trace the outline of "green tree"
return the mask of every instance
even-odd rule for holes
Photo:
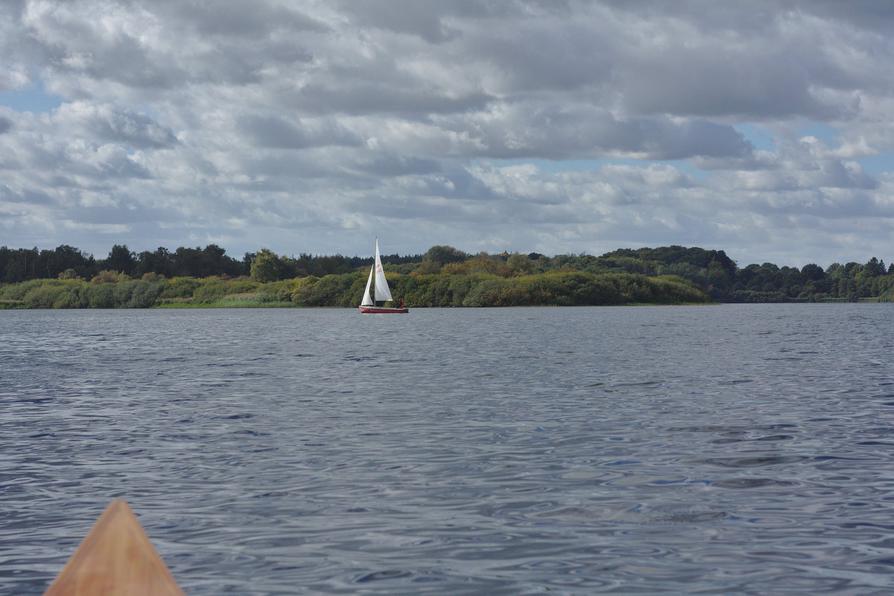
[[[126,245],[114,245],[111,250],[105,262],[105,269],[115,271],[129,275],[133,273],[136,267],[136,259],[134,254],[130,251]]]
[[[517,253],[512,253],[507,259],[506,263],[514,275],[520,275],[530,273],[533,271],[534,265],[531,259],[524,255]]]
[[[448,263],[461,262],[467,259],[469,255],[451,246],[443,245],[435,245],[428,250],[423,257],[423,261],[431,261],[442,265]]]
[[[282,279],[285,267],[280,257],[270,250],[265,248],[260,250],[255,256],[251,264],[251,277],[256,281],[264,283]]]
[[[815,264],[811,263],[803,266],[801,270],[801,273],[804,278],[810,281],[816,281],[821,280],[825,277],[825,273],[822,268]]]

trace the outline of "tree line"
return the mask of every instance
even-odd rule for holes
[[[875,257],[864,263],[835,263],[825,268],[811,263],[800,268],[764,263],[740,267],[722,251],[680,246],[616,250],[599,256],[576,254],[549,256],[538,253],[470,254],[450,246],[437,245],[420,255],[386,255],[382,258],[396,297],[419,306],[469,306],[484,305],[660,303],[713,301],[724,302],[780,302],[890,300],[894,297],[894,267]],[[359,299],[372,258],[305,254],[287,257],[266,249],[234,258],[212,243],[205,247],[165,249],[135,253],[123,245],[114,245],[106,258],[98,259],[67,244],[51,250],[0,248],[0,285],[5,286],[0,295],[5,304],[71,307],[98,306],[154,306],[166,304],[268,303],[327,306],[351,305]]]
[[[251,275],[251,264],[260,256],[265,257],[274,253],[265,249],[255,253],[245,253],[240,260],[227,255],[224,249],[212,243],[203,248],[180,247],[173,251],[160,247],[154,251],[133,252],[125,245],[114,245],[105,259],[98,259],[72,246],[60,245],[53,250],[0,248],[0,283],[16,283],[35,279],[74,278],[90,279],[102,271],[111,271],[137,278],[149,273],[171,277],[192,277],[201,278],[213,276],[235,277]],[[275,276],[281,279],[311,275],[318,276],[355,271],[358,267],[371,264],[373,258],[302,254],[297,257],[282,257],[275,255]],[[385,262],[397,264],[422,260],[420,255],[401,256],[396,254],[383,256]]]

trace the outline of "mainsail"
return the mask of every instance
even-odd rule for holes
[[[375,261],[374,265],[375,279],[375,299],[378,301],[389,301],[393,300],[384,272],[380,257],[378,242],[376,238],[375,249]],[[369,281],[367,287],[367,296],[369,288]],[[364,300],[367,299],[365,295]]]
[[[375,264],[371,268],[368,280],[365,289],[363,298],[361,304],[363,306],[370,306],[374,305],[370,292],[371,286],[373,280],[375,269]]]

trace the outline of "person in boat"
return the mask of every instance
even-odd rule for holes
[[[399,308],[405,308],[405,303],[403,298],[402,297],[399,301]]]

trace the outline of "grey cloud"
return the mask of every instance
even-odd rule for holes
[[[352,211],[378,217],[384,217],[399,220],[424,221],[435,219],[441,222],[449,221],[460,222],[467,220],[472,214],[468,206],[458,201],[449,201],[433,200],[429,197],[425,197],[411,201],[404,198],[396,200],[392,197],[385,196],[369,196],[355,199],[350,202],[348,206]]]
[[[12,129],[13,123],[10,119],[0,116],[0,134],[4,134]]]
[[[820,173],[820,178],[813,183],[817,186],[825,187],[870,190],[878,188],[879,184],[877,180],[865,173],[862,169],[849,169],[839,160],[827,160],[819,163]]]
[[[789,163],[783,167],[772,170],[740,171],[724,179],[731,184],[747,190],[772,191],[777,192],[799,190],[835,189],[872,190],[879,187],[879,182],[859,169],[847,168],[843,163],[837,160],[824,159],[803,164]]]
[[[330,83],[307,85],[294,95],[297,105],[303,109],[318,113],[373,114],[395,114],[413,118],[426,117],[432,114],[457,113],[480,109],[486,106],[493,98],[485,93],[465,93],[455,96],[442,90],[432,89],[417,83],[411,86],[400,86],[391,81],[368,81],[346,78],[336,84]]]
[[[740,157],[749,155],[754,147],[732,126],[700,120],[692,120],[681,123],[665,120],[647,120],[640,124],[642,131],[642,144],[655,159],[680,159],[695,156],[735,156]]]
[[[104,108],[74,104],[58,111],[50,117],[23,116],[15,129],[2,137],[4,142],[0,142],[0,167],[7,168],[7,184],[18,179],[20,188],[34,187],[48,192],[57,189],[82,189],[105,193],[114,192],[113,180],[128,179],[149,179],[153,177],[140,152],[130,153],[136,144],[152,151],[161,145],[155,132],[145,129],[143,120],[125,120],[126,126],[113,127],[101,116],[115,113]],[[135,122],[144,126],[133,126]],[[129,142],[122,144],[121,139]]]
[[[239,126],[243,133],[252,138],[257,145],[270,148],[291,149],[300,149],[317,146],[337,145],[350,146],[356,146],[362,144],[363,140],[357,135],[333,122],[301,122],[297,125],[281,117],[273,115],[250,115],[240,119]]]
[[[296,179],[307,181],[309,179],[329,179],[338,180],[341,170],[338,162],[331,154],[328,159],[320,156],[312,156],[300,155],[293,152],[284,152],[278,151],[259,154],[253,151],[250,155],[245,156],[240,162],[241,169],[258,177],[286,179],[281,183],[281,188],[296,188]]]
[[[380,153],[357,163],[354,167],[359,170],[377,176],[400,176],[429,174],[442,171],[441,164],[438,160],[391,154],[384,154]]]
[[[451,32],[443,23],[436,7],[427,2],[416,2],[412,0],[405,0],[394,2],[382,1],[360,2],[344,2],[341,6],[355,17],[356,21],[366,26],[382,27],[396,32],[415,34],[432,43],[442,42],[451,37]]]
[[[809,21],[799,13],[786,13],[767,5],[764,11],[754,11],[750,5],[722,5],[707,11],[704,3],[631,3],[611,3],[609,8],[595,4],[582,5],[573,19],[518,19],[513,28],[491,30],[470,26],[467,43],[478,60],[492,61],[509,85],[503,88],[507,94],[542,94],[547,90],[577,89],[598,105],[617,107],[627,112],[697,116],[745,116],[764,119],[801,115],[825,120],[854,116],[855,105],[830,100],[822,92],[824,88],[853,91],[867,86],[890,85],[891,79],[879,62],[873,71],[884,75],[885,82],[852,72],[873,61],[880,42],[853,35],[843,35],[839,41],[852,46],[844,55],[827,39],[839,33],[835,23]]]
[[[884,0],[855,0],[844,3],[834,0],[752,0],[747,3],[715,3],[702,0],[678,0],[672,3],[661,0],[608,0],[602,3],[616,11],[635,14],[638,19],[657,18],[675,18],[695,24],[700,29],[707,31],[722,31],[757,36],[775,26],[780,18],[798,19],[809,16],[831,21],[846,21],[860,28],[885,29],[894,21],[894,7]]]
[[[610,28],[590,21],[574,18],[560,25],[554,20],[520,19],[510,27],[497,26],[492,29],[476,28],[469,33],[468,51],[473,60],[482,62],[494,69],[495,83],[509,98],[527,94],[541,95],[546,91],[578,91],[583,88],[604,86],[614,79],[616,70],[623,70],[623,64],[618,65],[621,56],[617,47],[617,33]]]
[[[154,55],[138,40],[129,36],[120,36],[107,45],[98,47],[96,51],[76,56],[78,60],[84,60],[83,70],[89,76],[99,80],[112,80],[127,86],[138,88],[168,88],[182,84],[189,78],[187,73],[177,67],[172,55]]]
[[[53,205],[56,201],[49,195],[45,192],[31,188],[26,188],[19,191],[15,191],[6,185],[0,183],[0,201],[12,203],[24,203],[43,206]]]
[[[27,35],[20,35],[22,43],[37,43],[54,76],[65,79],[65,86],[75,93],[88,96],[97,91],[86,85],[77,85],[81,79],[112,82],[137,91],[150,92],[179,89],[185,84],[199,82],[215,84],[226,83],[241,85],[258,83],[271,60],[284,64],[307,63],[313,56],[293,35],[326,30],[323,25],[294,11],[264,2],[254,3],[249,11],[244,4],[230,3],[114,3],[104,6],[85,2],[80,5],[51,6],[38,4],[24,12],[23,23]],[[102,11],[103,19],[95,18],[95,13]],[[110,27],[118,28],[112,33],[108,32]]]
[[[567,8],[568,3],[563,0],[488,2],[482,2],[475,0],[454,0],[450,2],[435,0],[371,0],[360,2],[341,0],[338,4],[343,11],[352,16],[355,23],[362,27],[374,26],[399,33],[415,35],[431,43],[442,43],[461,35],[461,31],[448,24],[451,19],[504,19],[514,16],[540,12],[559,11]]]
[[[747,116],[759,119],[799,115],[823,120],[847,115],[846,106],[826,105],[812,94],[810,89],[812,82],[803,62],[785,54],[765,53],[761,56],[752,48],[745,49],[748,58],[740,52],[708,51],[703,48],[699,51],[678,51],[675,56],[642,61],[620,77],[629,109],[637,112],[716,116],[729,115]]]
[[[642,154],[652,159],[678,159],[696,156],[743,157],[751,154],[752,146],[732,126],[699,120],[675,121],[665,117],[619,119],[608,111],[586,107],[567,108],[517,105],[497,113],[483,113],[468,117],[458,117],[435,120],[449,130],[467,134],[476,142],[470,147],[462,147],[460,151],[485,157],[566,159],[578,157],[599,157],[615,154]]]
[[[178,141],[171,130],[160,125],[149,117],[126,110],[117,110],[109,106],[93,106],[80,103],[63,105],[57,112],[56,119],[66,121],[85,130],[89,137],[120,143],[137,148],[157,148],[170,147]]]
[[[198,34],[228,36],[264,37],[274,30],[283,29],[295,32],[311,31],[320,32],[327,30],[327,25],[291,7],[260,2],[254,2],[249,6],[240,0],[216,0],[212,2],[202,2],[193,0],[185,1],[173,0],[154,3],[149,8],[166,17],[187,22]]]
[[[421,178],[422,184],[419,193],[434,196],[449,198],[459,198],[477,201],[496,199],[498,196],[490,186],[479,177],[465,168],[459,167],[451,167],[445,172],[435,175],[429,175]]]
[[[890,3],[883,0],[855,0],[845,3],[838,2],[834,0],[804,0],[797,3],[798,9],[825,18],[848,21],[859,27],[865,27],[888,35],[894,22],[894,6]]]
[[[145,166],[135,161],[129,157],[126,150],[121,147],[107,147],[100,148],[93,166],[98,174],[104,178],[138,178],[147,179],[153,177]]]

